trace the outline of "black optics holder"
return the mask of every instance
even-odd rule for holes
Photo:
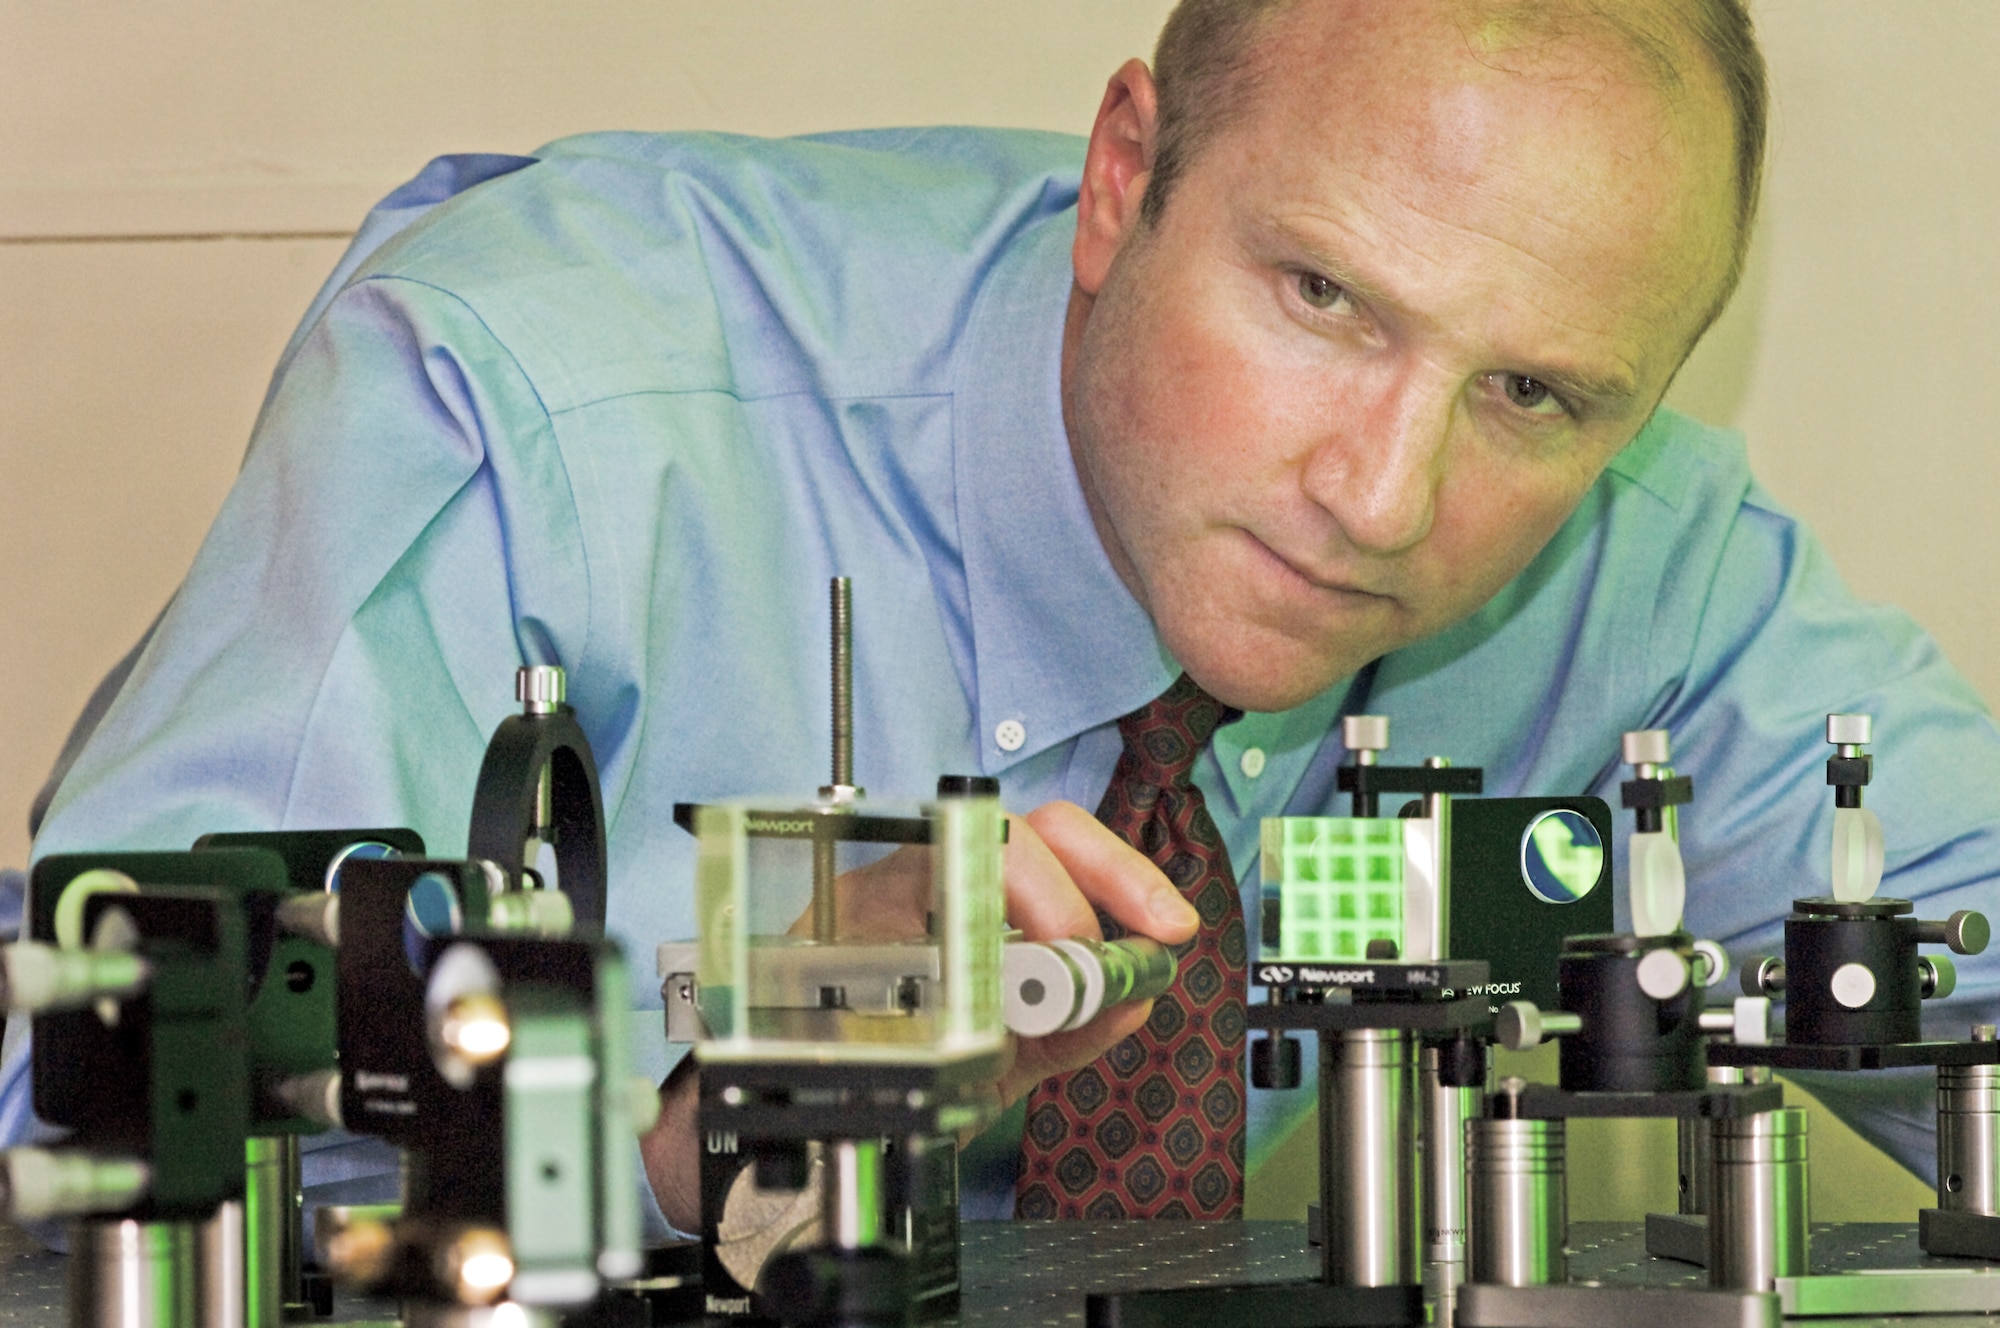
[[[479,771],[467,840],[467,857],[494,862],[504,872],[510,887],[518,887],[530,863],[524,849],[531,838],[553,843],[561,891],[569,898],[578,925],[600,933],[605,922],[606,852],[603,809],[597,769],[591,749],[571,707],[561,703],[546,713],[514,714],[501,722],[490,739]],[[543,804],[545,769],[547,804]]]
[[[1641,988],[1638,962],[1652,950],[1673,950],[1692,968],[1697,959],[1689,933],[1677,932],[1652,938],[1614,932],[1566,939],[1558,965],[1562,1009],[1581,1016],[1581,1029],[1561,1036],[1559,1084],[1568,1093],[1698,1093],[1706,1087],[1699,1016],[1703,1005],[1702,988],[1691,980],[1676,995],[1661,1001]]]
[[[332,947],[277,927],[274,895],[261,889],[245,898],[253,970],[248,1019],[253,1094],[251,1131],[252,1135],[316,1134],[326,1126],[297,1114],[276,1096],[277,1085],[294,1076],[337,1067],[335,957]],[[329,865],[345,851],[359,844],[380,844],[400,855],[422,857],[425,844],[416,832],[398,827],[348,830],[212,833],[195,841],[195,852],[253,849],[276,854],[284,863],[289,895],[316,894],[326,891]]]
[[[72,878],[94,867],[122,871],[140,884],[141,893],[101,893],[85,899],[81,920],[87,938],[113,908],[125,913],[137,932],[136,948],[153,970],[145,989],[118,1002],[115,1022],[106,1024],[96,1009],[43,1013],[33,1019],[33,1099],[38,1117],[72,1131],[66,1146],[88,1153],[144,1159],[152,1174],[146,1195],[125,1212],[97,1215],[146,1221],[200,1221],[212,1216],[218,1204],[243,1196],[250,1113],[245,1005],[246,935],[243,902],[252,884],[283,890],[282,867],[272,855],[237,851],[224,863],[193,854],[68,855],[44,859],[35,868],[31,893],[30,938],[53,943],[56,900]]]
[[[1637,778],[1623,782],[1620,787],[1622,807],[1635,812],[1635,829],[1642,833],[1656,833],[1664,829],[1666,809],[1689,804],[1693,798],[1693,784],[1690,776],[1681,775],[1667,778]]]
[[[1388,766],[1356,763],[1343,766],[1336,772],[1337,788],[1353,797],[1353,815],[1360,817],[1379,816],[1379,795],[1384,794],[1441,794],[1457,796],[1477,795],[1483,791],[1483,769],[1475,767]]]
[[[1862,806],[1861,789],[1872,781],[1873,754],[1863,754],[1848,756],[1838,754],[1827,759],[1826,783],[1835,789],[1835,806],[1845,808],[1858,808]]]

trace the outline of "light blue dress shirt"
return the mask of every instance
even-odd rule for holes
[[[1179,672],[1095,539],[1062,427],[1057,379],[1082,141],[1034,133],[924,129],[783,140],[617,134],[563,140],[532,157],[443,158],[374,212],[282,358],[242,473],[175,600],[54,802],[35,851],[184,847],[204,831],[406,823],[442,854],[462,853],[477,764],[522,662],[560,663],[600,764],[609,829],[612,928],[634,958],[633,1006],[657,1011],[652,946],[691,935],[691,841],[669,818],[674,802],[816,789],[829,767],[825,584],[836,573],[855,580],[857,776],[876,795],[923,796],[941,771],[996,774],[1015,810],[1060,798],[1095,807],[1118,755],[1115,720],[1161,692]],[[1252,715],[1220,732],[1197,777],[1250,893],[1262,817],[1334,810],[1340,712],[1363,708],[1393,717],[1394,758],[1442,754],[1485,769],[1489,794],[1616,794],[1623,731],[1665,726],[1699,796],[1682,817],[1691,926],[1737,954],[1775,949],[1791,897],[1824,892],[1831,802],[1822,777],[1826,712],[1874,713],[1879,770],[1869,798],[1888,831],[1889,892],[1917,898],[1925,915],[1997,903],[1985,882],[2000,871],[2000,735],[1979,699],[1906,616],[1856,601],[1811,536],[1750,480],[1741,440],[1662,411],[1616,460],[1539,559],[1468,622],[1392,656],[1290,713]],[[1834,1107],[1927,1175],[1931,1127],[1924,1092],[1877,1079],[1816,1083]],[[967,1165],[967,1213],[1010,1211],[1012,1147],[980,1149]],[[1251,1168],[1311,1105],[1310,1093],[1252,1094]],[[1970,960],[1940,1030],[1957,1030],[2000,998],[2000,963]],[[642,1065],[659,1074],[671,1060],[655,1016],[640,1019]],[[21,1129],[24,1085],[18,1061],[0,1093],[0,1120]]]

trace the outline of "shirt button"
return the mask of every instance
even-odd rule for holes
[[[1016,720],[1008,719],[997,725],[994,734],[995,742],[1001,750],[1008,752],[1018,751],[1025,744],[1027,737],[1024,725]]]
[[[1239,760],[1239,767],[1245,777],[1253,779],[1258,778],[1264,771],[1266,764],[1266,754],[1262,748],[1250,747],[1243,751]]]

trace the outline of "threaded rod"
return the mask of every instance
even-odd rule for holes
[[[831,619],[832,774],[831,783],[835,788],[853,787],[852,617],[851,612],[851,580],[846,577],[834,577],[830,587]]]

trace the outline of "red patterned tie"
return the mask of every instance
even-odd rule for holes
[[[1110,1219],[1232,1219],[1240,1217],[1243,1197],[1244,1101],[1242,1054],[1245,1030],[1246,948],[1239,896],[1225,847],[1191,777],[1193,765],[1217,727],[1238,717],[1183,674],[1164,695],[1119,721],[1124,747],[1097,817],[1159,866],[1201,914],[1196,938],[1177,949],[1181,964],[1173,986],[1157,1000],[1147,1025],[1090,1065],[1043,1081],[1029,1095],[1017,1208],[1019,1218]]]

